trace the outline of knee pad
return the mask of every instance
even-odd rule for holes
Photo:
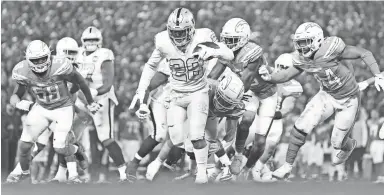
[[[306,136],[307,134],[305,132],[298,130],[295,126],[294,128],[291,132],[290,139],[290,143],[294,144],[295,145],[301,146],[305,144]]]
[[[191,140],[192,143],[194,148],[196,149],[200,149],[204,148],[207,144],[205,140],[206,139],[201,139],[197,140]]]
[[[187,154],[191,160],[196,160],[195,156],[193,152],[187,152]]]
[[[71,150],[70,146],[68,145],[63,148],[54,148],[55,152],[57,152],[57,153],[65,156],[66,157],[72,155],[73,153]]]

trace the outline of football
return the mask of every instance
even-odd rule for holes
[[[200,45],[202,45],[206,46],[210,48],[218,49],[220,48],[219,45],[215,44],[217,43],[211,42],[204,42],[199,44],[194,48],[193,53],[196,53],[200,52],[201,48]],[[214,58],[215,57],[209,57],[208,60],[210,60]],[[193,57],[198,57],[197,55]]]

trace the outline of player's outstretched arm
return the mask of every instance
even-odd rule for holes
[[[114,79],[115,75],[114,70],[114,61],[112,60],[107,60],[103,62],[101,66],[101,71],[103,79],[103,85],[97,89],[97,95],[102,95],[109,92],[113,84]]]
[[[363,62],[368,66],[371,71],[373,75],[377,75],[381,73],[380,72],[379,66],[376,60],[373,55],[370,51],[360,47],[353,46],[347,45],[343,51],[341,55],[341,59],[362,59]]]
[[[155,89],[164,84],[167,83],[168,79],[169,76],[167,74],[160,72],[156,72],[154,76],[151,80],[150,85],[149,83],[148,89],[145,95],[144,100],[143,102],[147,102],[149,97],[150,92]]]
[[[77,70],[73,69],[73,70],[69,76],[69,81],[75,85],[78,85],[80,89],[83,93],[86,99],[88,104],[92,104],[94,101],[89,87],[88,86],[86,81]]]
[[[278,71],[280,72],[275,72],[271,74],[269,70],[264,66],[260,68],[259,72],[263,80],[273,83],[283,83],[288,81],[292,79],[302,73],[303,70],[297,68],[293,66],[288,68],[289,69]]]

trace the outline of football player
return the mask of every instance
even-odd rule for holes
[[[166,57],[171,71],[170,84],[171,89],[170,96],[171,100],[167,114],[168,129],[171,141],[175,146],[184,143],[182,129],[187,117],[190,119],[189,127],[197,162],[198,171],[195,183],[205,183],[209,181],[206,172],[207,157],[208,149],[207,144],[204,138],[205,133],[204,128],[206,123],[209,103],[208,96],[208,87],[205,75],[205,68],[209,58],[222,58],[228,60],[233,59],[233,53],[223,44],[218,44],[218,48],[212,48],[199,44],[205,42],[216,42],[217,40],[213,31],[205,28],[201,29],[195,29],[195,21],[192,13],[187,8],[178,8],[171,13],[168,19],[167,26],[167,30],[159,33],[155,37],[155,49],[147,63],[145,64],[138,89],[130,107],[133,108],[138,100],[143,106],[143,97],[160,61]],[[135,179],[136,163],[130,163],[128,171],[128,175]],[[200,53],[193,53],[193,51],[198,44],[201,49]],[[152,148],[159,142],[152,140]],[[197,58],[193,57],[196,55],[200,56]]]
[[[286,158],[286,163],[272,173],[274,178],[281,179],[286,178],[291,172],[293,163],[301,146],[303,146],[305,142],[307,134],[320,123],[335,113],[335,120],[331,138],[332,147],[336,150],[332,163],[335,165],[343,163],[350,155],[356,145],[356,141],[348,137],[352,128],[359,109],[360,103],[359,86],[350,70],[339,61],[346,59],[360,59],[369,67],[371,72],[375,75],[375,85],[378,91],[384,88],[384,78],[380,73],[379,67],[371,52],[365,49],[345,44],[341,38],[334,36],[328,37],[324,37],[322,28],[318,24],[311,22],[307,22],[300,25],[295,32],[293,39],[295,50],[293,54],[293,66],[285,70],[270,74],[266,67],[259,68],[259,72],[264,80],[273,83],[285,83],[303,72],[311,73],[321,84],[321,90],[312,98],[299,118],[295,123],[290,135],[290,140]]]
[[[118,102],[115,93],[113,84],[114,80],[114,54],[110,49],[102,48],[102,35],[100,30],[95,27],[91,26],[84,30],[81,37],[82,46],[80,49],[76,62],[79,66],[78,70],[81,74],[88,82],[92,95],[102,106],[102,107],[99,111],[92,115],[98,137],[102,144],[109,152],[109,154],[118,168],[119,174],[119,181],[121,182],[128,181],[125,172],[126,167],[124,158],[120,147],[114,139],[114,109]],[[80,102],[75,104],[81,107]]]
[[[64,155],[69,169],[74,171],[69,171],[69,180],[78,183],[77,167],[75,154],[79,151],[79,147],[73,144],[74,140],[73,134],[71,130],[74,112],[72,99],[67,84],[69,82],[78,85],[84,94],[88,104],[88,108],[92,113],[96,112],[100,109],[100,105],[93,100],[91,93],[83,78],[73,67],[69,60],[64,57],[55,56],[51,58],[51,52],[48,46],[43,42],[39,40],[34,40],[28,46],[26,52],[26,59],[16,65],[13,70],[12,77],[17,83],[16,89],[10,100],[10,104],[21,110],[29,111],[26,120],[26,129],[23,129],[18,150],[20,151],[19,156],[22,173],[13,177],[13,182],[18,182],[29,175],[29,165],[31,149],[36,140],[48,127],[51,123],[55,123],[53,147],[58,154]],[[20,99],[28,89],[36,99],[36,104]]]
[[[295,80],[290,80],[290,81],[277,85],[278,99],[278,106],[275,113],[274,119],[270,128],[270,131],[267,137],[266,142],[266,147],[262,155],[255,165],[252,169],[252,176],[254,181],[270,181],[271,177],[271,172],[266,164],[275,151],[280,139],[283,132],[283,123],[282,119],[290,113],[294,108],[295,103],[297,98],[303,93],[303,89],[300,83]],[[281,55],[276,59],[274,71],[276,72],[288,69],[289,67],[293,66],[292,61],[292,54],[286,53]],[[263,167],[265,169],[262,171]]]
[[[77,42],[73,39],[69,37],[66,37],[59,40],[56,47],[56,55],[59,56],[66,57],[70,62],[74,62],[78,52],[78,46]],[[34,150],[31,154],[31,160],[41,151],[42,151],[47,144],[50,137],[55,124],[51,124],[49,128],[46,129],[44,133],[39,136],[36,142],[37,150]],[[60,164],[59,170],[56,176],[52,181],[59,181],[63,182],[67,180],[66,174],[67,168],[64,156],[59,154]],[[80,163],[80,167],[85,168],[88,166],[87,159],[84,159],[85,154],[78,155],[83,151],[81,147],[75,155]],[[15,168],[10,174],[10,175],[7,179],[7,183],[12,183],[13,175],[21,174],[22,170],[21,171],[20,163],[18,163]],[[68,88],[70,88],[70,91],[73,97],[77,97],[72,93],[76,92],[73,90],[78,90],[78,86],[72,87],[72,83],[68,83]],[[65,178],[60,180],[56,178],[62,171],[61,178]],[[79,139],[79,134],[76,134],[76,131],[74,131],[76,139]],[[76,173],[72,173],[69,175],[76,175]],[[75,120],[72,124],[76,124]],[[70,171],[75,171],[74,169]],[[76,107],[75,110],[76,112]]]
[[[229,68],[234,72],[240,75],[244,85],[246,94],[243,96],[249,95],[253,98],[246,105],[246,111],[243,115],[238,127],[236,138],[235,147],[236,153],[231,165],[231,172],[236,175],[242,172],[240,179],[241,178],[246,176],[262,154],[265,146],[266,137],[273,119],[277,104],[276,84],[269,83],[262,80],[258,72],[259,67],[267,63],[263,53],[263,49],[255,43],[249,40],[251,33],[249,24],[244,20],[240,18],[233,18],[228,21],[225,24],[220,35],[222,43],[223,42],[233,51],[235,56],[233,60],[221,60],[216,65],[208,76],[208,78],[217,79],[224,71],[227,66]],[[251,153],[248,159],[246,166],[241,169],[244,147],[249,133],[249,129],[253,121],[254,121],[257,110],[259,118],[255,131],[255,135]],[[257,99],[259,99],[260,104],[259,108],[257,108]]]

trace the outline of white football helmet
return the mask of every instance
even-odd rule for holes
[[[26,59],[28,63],[31,70],[37,73],[42,73],[48,70],[48,68],[51,64],[51,61],[50,57],[51,55],[51,51],[49,47],[45,43],[40,40],[34,40],[27,46],[26,53]]]
[[[248,43],[251,34],[251,30],[249,24],[244,20],[240,18],[233,18],[228,21],[225,24],[222,29],[222,31],[220,35],[221,42],[223,42],[233,51],[235,51],[239,49]]]
[[[297,29],[293,37],[293,41],[295,49],[303,56],[306,57],[311,57],[313,53],[315,53],[319,48],[321,44],[324,39],[323,31],[321,27],[317,24],[312,22],[308,22],[301,24]]]
[[[102,47],[102,34],[100,30],[95,27],[91,26],[87,28],[86,28],[82,34],[81,38],[82,44],[86,51],[91,52],[92,52]]]
[[[224,75],[223,75],[216,89],[216,92],[213,98],[213,105],[216,110],[223,112],[228,111],[234,109],[240,102],[241,104],[241,99],[243,98],[244,92],[244,85],[241,79],[234,73],[228,73]]]
[[[167,22],[167,28],[169,36],[173,43],[174,44],[179,47],[186,45],[191,41],[193,36],[195,32],[195,21],[193,15],[191,11],[185,8],[176,8],[170,15]]]
[[[79,47],[76,41],[72,38],[68,37],[63,37],[65,38],[60,39],[57,44],[56,47],[56,51],[57,55],[64,56],[70,60],[70,61],[74,62],[78,53],[79,49]]]
[[[275,70],[273,71],[277,72],[281,70],[283,70],[288,69],[288,68],[293,66],[293,57],[291,53],[283,53],[285,54],[281,54],[275,61]]]

